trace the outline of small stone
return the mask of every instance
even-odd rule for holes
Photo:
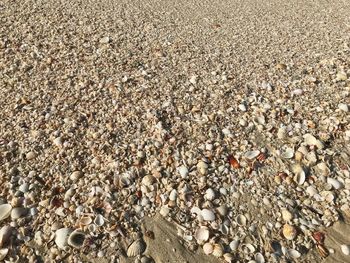
[[[348,112],[349,110],[349,108],[347,104],[342,103],[341,102],[338,106],[339,109],[345,112]]]

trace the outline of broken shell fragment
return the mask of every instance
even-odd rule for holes
[[[236,240],[231,241],[229,245],[230,248],[233,252],[236,251],[239,245],[239,240],[235,239]]]
[[[342,245],[341,246],[341,250],[344,255],[350,255],[350,245],[346,245],[344,244]]]
[[[134,257],[142,254],[146,249],[146,243],[140,238],[134,241],[134,242],[130,244],[127,250],[127,256],[130,257]]]
[[[323,149],[324,147],[323,143],[319,140],[315,139],[317,138],[310,134],[306,134],[302,137],[304,137],[304,140],[307,145],[311,146],[315,146],[319,149]]]
[[[260,153],[260,151],[258,150],[252,150],[254,151],[249,151],[244,154],[244,157],[249,160],[251,161],[255,159]]]
[[[289,249],[287,252],[287,256],[291,258],[296,259],[300,257],[301,255],[301,253],[294,249]]]
[[[288,240],[293,240],[297,235],[297,231],[295,227],[291,225],[287,224],[286,223],[283,227],[282,232],[284,237]]]
[[[0,221],[1,221],[9,217],[11,213],[12,207],[10,204],[1,204],[0,207]]]
[[[294,154],[294,150],[291,148],[287,148],[281,155],[281,157],[285,159],[289,159],[293,158]]]
[[[13,230],[13,228],[9,226],[3,226],[0,230],[0,248],[2,247],[8,242]]]
[[[75,248],[81,248],[83,246],[85,239],[85,233],[82,232],[78,230],[74,230],[69,236],[67,241],[68,245],[69,245]]]
[[[337,190],[343,187],[343,184],[339,181],[336,179],[328,177],[327,179],[327,183],[331,185],[332,185],[333,188]]]
[[[3,248],[1,249],[0,250],[0,261],[4,260],[8,253],[9,249],[7,248]]]

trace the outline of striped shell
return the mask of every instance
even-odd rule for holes
[[[130,257],[134,257],[142,254],[146,249],[146,244],[141,238],[134,241],[134,242],[130,244],[127,250],[127,256]]]

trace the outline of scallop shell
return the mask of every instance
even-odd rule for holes
[[[213,249],[214,249],[213,245],[210,243],[205,243],[203,246],[203,252],[207,255],[209,255],[213,253]]]
[[[350,245],[346,245],[345,244],[341,245],[341,250],[344,255],[349,255],[350,253]]]
[[[95,224],[98,226],[103,226],[105,222],[104,218],[101,214],[97,214],[95,218],[94,223]]]
[[[215,197],[215,193],[213,189],[212,188],[208,188],[206,191],[205,196],[204,194],[205,199],[209,200],[213,200]]]
[[[0,247],[3,247],[8,241],[12,233],[13,229],[12,227],[8,226],[3,226],[0,230]]]
[[[214,212],[208,209],[202,209],[201,214],[203,218],[203,220],[208,221],[213,221],[215,220],[215,216]]]
[[[243,215],[239,215],[236,217],[236,221],[238,225],[242,226],[246,226],[247,222],[247,218]]]
[[[140,255],[146,250],[146,244],[141,238],[134,241],[134,242],[130,244],[127,250],[127,255],[128,257],[132,257]]]
[[[9,217],[11,213],[12,207],[10,204],[1,204],[0,207],[0,221],[1,221]]]
[[[281,157],[285,159],[289,159],[293,158],[294,154],[294,149],[290,148],[287,148],[281,155]]]
[[[197,229],[195,233],[195,237],[198,243],[201,243],[208,240],[209,238],[210,233],[208,228],[206,227],[201,227]]]
[[[60,228],[62,229],[58,229],[55,233],[55,242],[57,246],[61,249],[64,249],[67,245],[68,244],[67,241],[70,234],[71,232],[72,234],[72,230],[68,228]]]
[[[284,237],[288,240],[293,240],[297,235],[297,231],[295,227],[291,225],[287,224],[286,223],[283,227],[282,232]]]
[[[219,258],[223,256],[223,254],[224,250],[222,245],[217,243],[213,245],[213,250],[212,255]]]
[[[7,248],[3,248],[1,249],[0,250],[0,261],[4,260],[8,253],[9,249]]]
[[[258,150],[252,150],[254,151],[249,151],[244,154],[244,157],[249,160],[251,161],[258,157],[258,156],[260,153],[260,151]]]
[[[67,241],[68,245],[69,245],[75,248],[80,248],[84,245],[85,237],[85,233],[82,232],[78,230],[74,230],[69,236]]]

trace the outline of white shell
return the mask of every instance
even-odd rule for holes
[[[213,189],[209,188],[206,190],[205,196],[204,194],[205,199],[209,200],[213,200],[215,197],[215,193]]]
[[[294,181],[300,185],[304,184],[304,183],[306,179],[306,175],[304,169],[298,164],[293,166],[293,172],[295,173],[294,180]]]
[[[260,153],[260,151],[259,150],[255,150],[253,151],[249,151],[244,154],[244,157],[249,160],[254,160]]]
[[[212,255],[219,258],[220,257],[223,255],[224,250],[222,245],[221,244],[217,244],[217,243],[213,245],[213,250]]]
[[[208,221],[213,221],[215,220],[215,216],[214,212],[208,209],[203,209],[201,212],[201,214],[203,218],[203,220]]]
[[[346,245],[345,244],[341,245],[341,250],[344,255],[349,255],[350,253],[350,245]]]
[[[129,245],[129,246],[127,250],[127,255],[128,257],[132,257],[140,255],[146,250],[146,244],[142,239],[138,239]]]
[[[239,215],[236,217],[236,221],[238,225],[242,226],[246,226],[247,222],[247,218],[243,215]]]
[[[302,137],[304,137],[304,141],[307,145],[311,146],[314,145],[319,149],[323,149],[324,147],[323,143],[319,140],[316,139],[313,135],[309,134],[306,134]]]
[[[208,228],[206,227],[201,227],[197,229],[195,233],[195,237],[198,243],[201,243],[208,240],[209,238],[210,233]]]
[[[0,207],[0,221],[1,221],[9,217],[11,213],[12,207],[10,204],[1,204]]]
[[[232,241],[231,241],[229,245],[230,248],[233,252],[236,251],[239,245],[240,241],[236,239]]]
[[[286,209],[282,209],[281,212],[283,220],[287,222],[291,221],[293,218],[293,216],[291,212]]]
[[[297,259],[298,258],[301,256],[301,253],[296,250],[292,249],[290,249],[287,251],[287,255],[291,258]]]
[[[80,225],[85,226],[90,225],[92,222],[92,218],[89,216],[82,216],[79,221]]]
[[[234,259],[234,256],[230,253],[225,253],[223,256],[224,260],[229,263],[232,263]]]
[[[169,197],[170,202],[171,201],[175,201],[177,198],[177,191],[174,189],[170,192]]]
[[[182,165],[183,166],[178,167],[178,171],[181,177],[185,179],[188,177],[188,172],[189,174],[188,168],[186,166]]]
[[[308,186],[306,190],[306,191],[311,197],[315,195],[316,194],[318,194],[318,192],[315,187],[311,186]]]
[[[208,255],[212,254],[213,250],[214,249],[212,244],[210,243],[205,243],[203,246],[203,252],[207,255]]]
[[[75,181],[81,178],[83,174],[81,171],[75,171],[71,173],[70,178],[72,181]]]
[[[147,175],[143,177],[141,183],[143,184],[141,185],[150,186],[154,184],[156,180],[154,176],[150,175]]]
[[[244,252],[247,253],[254,253],[256,249],[255,248],[252,244],[247,243],[242,245],[243,249]]]
[[[4,260],[8,253],[9,249],[7,248],[3,248],[1,249],[0,250],[0,261]]]
[[[328,177],[327,179],[327,183],[331,185],[332,185],[333,188],[337,190],[338,189],[342,188],[343,186],[343,184],[336,179]]]
[[[101,214],[97,214],[99,215],[96,215],[94,222],[94,224],[96,224],[98,226],[103,226],[105,221],[103,216]]]
[[[294,149],[290,148],[287,148],[281,155],[281,157],[285,159],[289,159],[293,158],[294,154]]]
[[[12,227],[8,226],[3,226],[0,230],[0,247],[3,247],[5,243],[6,244],[10,237],[12,233],[13,229]]]
[[[83,246],[85,239],[85,233],[82,232],[78,230],[74,230],[69,236],[67,241],[68,245],[69,245],[75,248],[81,248]]]
[[[256,253],[255,255],[255,259],[256,263],[265,263],[265,259],[263,255],[260,253]]]
[[[218,213],[222,216],[226,216],[228,213],[228,207],[224,204],[220,206],[217,208]]]
[[[67,241],[69,236],[72,231],[71,229],[67,228],[60,228],[62,229],[58,229],[55,233],[55,242],[57,246],[61,249],[64,249],[67,245]]]

